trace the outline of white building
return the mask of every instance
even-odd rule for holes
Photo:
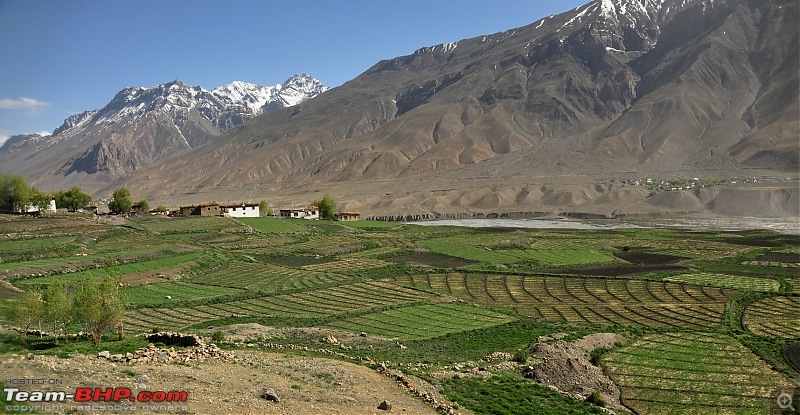
[[[236,205],[224,205],[220,206],[222,211],[222,216],[237,217],[259,217],[260,213],[259,204],[254,204],[243,203]]]
[[[310,208],[300,208],[280,209],[279,214],[280,218],[294,218],[315,219],[319,219],[319,210],[314,207]]]
[[[16,211],[22,213],[42,213],[38,207],[31,205],[27,205],[24,209],[16,208]],[[50,212],[55,213],[57,209],[55,199],[51,199],[49,206],[44,212]]]

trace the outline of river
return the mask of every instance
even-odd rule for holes
[[[691,218],[651,219],[631,221],[611,220],[606,221],[598,220],[579,221],[570,219],[547,220],[533,219],[452,219],[410,222],[404,223],[426,226],[457,226],[478,228],[493,227],[552,229],[608,229],[644,227],[653,228],[698,229],[734,231],[765,229],[787,234],[800,234],[800,218],[745,218],[715,218],[701,219]]]

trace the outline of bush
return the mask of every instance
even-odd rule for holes
[[[601,394],[597,391],[593,391],[585,400],[585,402],[595,405],[599,407],[605,407],[605,402],[600,395]]]
[[[222,342],[224,339],[224,334],[220,331],[215,331],[212,335],[212,337],[211,337],[214,342]]]
[[[521,363],[526,363],[528,359],[529,355],[529,353],[527,349],[520,349],[515,352],[514,353],[512,359],[514,362]]]

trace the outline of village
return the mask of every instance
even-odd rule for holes
[[[317,220],[322,219],[319,208],[313,205],[305,208],[282,208],[275,211],[263,203],[219,203],[215,201],[201,203],[196,205],[182,206],[174,210],[167,209],[162,206],[152,209],[145,203],[138,202],[131,205],[131,209],[126,213],[119,213],[128,217],[149,215],[154,216],[182,217],[197,216],[217,216],[237,218],[248,218],[267,217]],[[43,209],[37,206],[31,205],[16,209],[15,213],[39,215],[44,214],[58,214],[60,210],[67,210],[58,206],[54,197],[48,206]],[[113,215],[110,211],[101,207],[108,204],[108,200],[104,199],[81,208],[76,209],[75,213],[84,213],[98,215]],[[340,211],[333,214],[333,220],[340,221],[353,221],[361,219],[361,213],[354,211]]]

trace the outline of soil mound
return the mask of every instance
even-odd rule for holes
[[[552,344],[537,343],[530,347],[530,352],[540,361],[525,368],[524,375],[539,382],[556,387],[563,392],[579,399],[585,399],[595,392],[599,393],[606,406],[614,408],[624,408],[620,402],[620,394],[619,390],[612,380],[605,376],[600,368],[591,363],[588,356],[593,350],[603,347],[612,347],[617,343],[621,343],[625,341],[624,337],[618,334],[603,333],[589,335],[572,343],[562,341],[558,341]]]

